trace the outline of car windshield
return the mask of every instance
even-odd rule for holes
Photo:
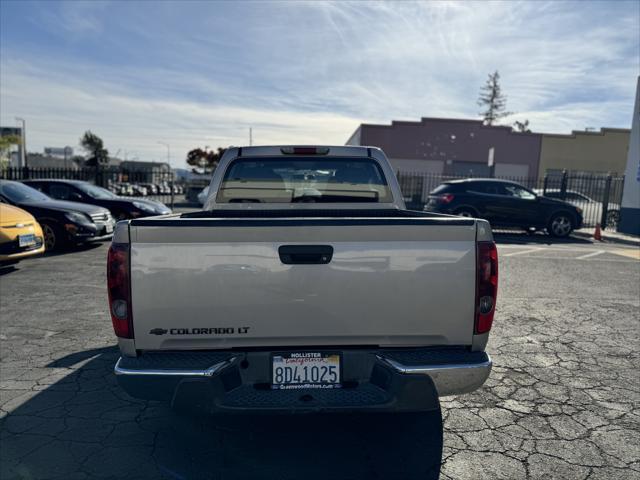
[[[371,159],[332,158],[314,159],[301,157],[283,158],[275,158],[243,159],[234,161],[226,172],[217,197],[218,203],[346,203],[361,202],[388,203],[392,201],[392,196],[388,185],[380,167]]]
[[[95,199],[109,199],[116,198],[116,195],[108,190],[101,187],[86,183],[81,183],[76,185],[80,190],[89,196]]]
[[[1,194],[12,202],[16,203],[50,201],[50,197],[35,189],[19,182],[0,182],[0,194]]]

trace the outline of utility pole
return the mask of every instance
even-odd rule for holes
[[[166,147],[167,149],[167,162],[170,166],[170,145],[167,143],[160,141],[156,142]]]
[[[65,146],[64,149],[64,168],[67,169],[67,164],[68,156],[70,152],[71,147],[67,146]]]
[[[21,131],[21,167],[28,167],[27,162],[26,139],[26,123],[23,118],[15,117],[16,121],[21,122],[22,126]]]
[[[249,146],[252,146],[252,129],[250,126],[249,131]]]
[[[171,168],[170,157],[170,145],[167,143],[160,141],[158,141],[159,144],[164,145],[167,149],[167,162],[169,166],[170,180],[171,200],[170,202],[171,206],[172,211],[174,207],[174,189],[173,172]]]

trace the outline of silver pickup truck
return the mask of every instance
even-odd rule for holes
[[[498,276],[497,253],[489,224],[482,220],[406,210],[398,183],[384,153],[378,148],[337,146],[323,147],[272,146],[228,148],[213,176],[203,211],[118,222],[108,256],[108,283],[110,310],[121,353],[115,369],[119,384],[133,397],[170,401],[173,406],[217,412],[376,411],[425,411],[438,409],[438,397],[474,391],[486,381],[493,364],[485,351],[495,309]]]

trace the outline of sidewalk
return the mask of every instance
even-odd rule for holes
[[[602,230],[601,233],[602,241],[608,243],[616,243],[639,247],[640,247],[640,237],[616,232],[614,231]],[[595,228],[584,228],[573,231],[572,235],[581,238],[593,239]]]

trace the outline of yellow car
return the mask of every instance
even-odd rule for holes
[[[43,233],[40,225],[31,214],[19,208],[2,203],[0,203],[0,266],[16,263],[22,258],[43,253],[45,249],[43,238]]]

